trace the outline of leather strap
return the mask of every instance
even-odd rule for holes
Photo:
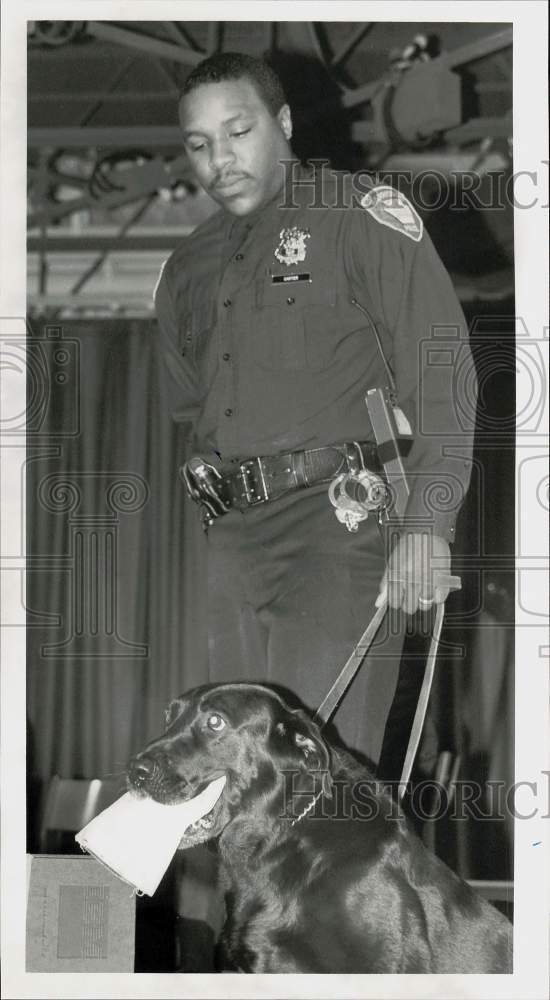
[[[428,705],[434,675],[435,665],[442,627],[444,614],[444,603],[438,603],[434,625],[421,689],[410,735],[398,791],[398,800],[402,798],[409,780],[421,737]]]
[[[338,676],[316,712],[314,719],[320,726],[324,725],[330,718],[349,687],[361,664],[367,655],[384,617],[387,611],[387,601],[384,601],[377,610],[350,656],[344,665]]]
[[[409,780],[421,737],[431,690],[444,615],[445,606],[443,602],[437,604],[435,620],[420,694],[410,735],[398,790],[398,799],[402,798]],[[386,614],[388,605],[386,598],[377,609],[365,631],[316,712],[315,721],[322,727],[330,718],[347,691],[361,664],[367,656],[373,641]],[[461,582],[459,577],[449,575],[446,579],[452,590],[460,589]]]

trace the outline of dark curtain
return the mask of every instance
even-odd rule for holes
[[[28,710],[33,778],[45,783],[51,775],[94,777],[123,772],[129,755],[162,730],[164,707],[173,696],[205,679],[205,638],[201,592],[202,532],[196,529],[196,511],[185,501],[177,469],[184,457],[185,435],[172,422],[163,401],[153,346],[155,324],[145,321],[64,322],[62,332],[41,321],[31,321],[30,351],[46,367],[49,381],[38,434],[29,436],[27,474],[28,545]],[[67,356],[63,383],[56,380]],[[29,386],[31,406],[35,383]]]

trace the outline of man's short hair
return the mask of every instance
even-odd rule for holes
[[[287,101],[280,79],[266,61],[241,53],[225,52],[218,53],[203,60],[191,72],[184,83],[180,96],[180,100],[200,85],[221,82],[228,80],[248,79],[253,85],[273,116],[274,116]]]

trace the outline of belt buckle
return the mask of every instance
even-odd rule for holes
[[[263,471],[261,459],[258,457],[241,462],[239,468],[242,481],[247,502],[250,506],[268,501],[269,497]],[[258,486],[258,479],[261,484],[262,495],[256,492],[251,486],[249,478],[255,470],[256,465],[259,476],[255,477],[255,485]]]

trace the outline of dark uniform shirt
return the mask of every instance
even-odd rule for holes
[[[456,516],[469,481],[471,449],[460,420],[475,410],[475,385],[464,317],[449,277],[413,209],[400,195],[396,213],[368,211],[359,201],[367,186],[357,189],[351,176],[331,171],[318,172],[315,180],[302,170],[299,184],[287,185],[267,206],[241,219],[219,210],[180,244],[163,267],[155,298],[169,403],[175,420],[193,419],[196,451],[206,458],[217,452],[224,461],[317,447],[372,437],[364,398],[367,389],[387,385],[388,379],[371,323],[354,299],[370,314],[378,330],[396,382],[399,403],[413,429],[413,445],[406,461],[411,492],[407,509],[407,527],[419,531],[428,521],[435,531],[453,541]],[[468,406],[456,402],[459,383],[468,385]],[[458,371],[468,375],[457,382]]]

